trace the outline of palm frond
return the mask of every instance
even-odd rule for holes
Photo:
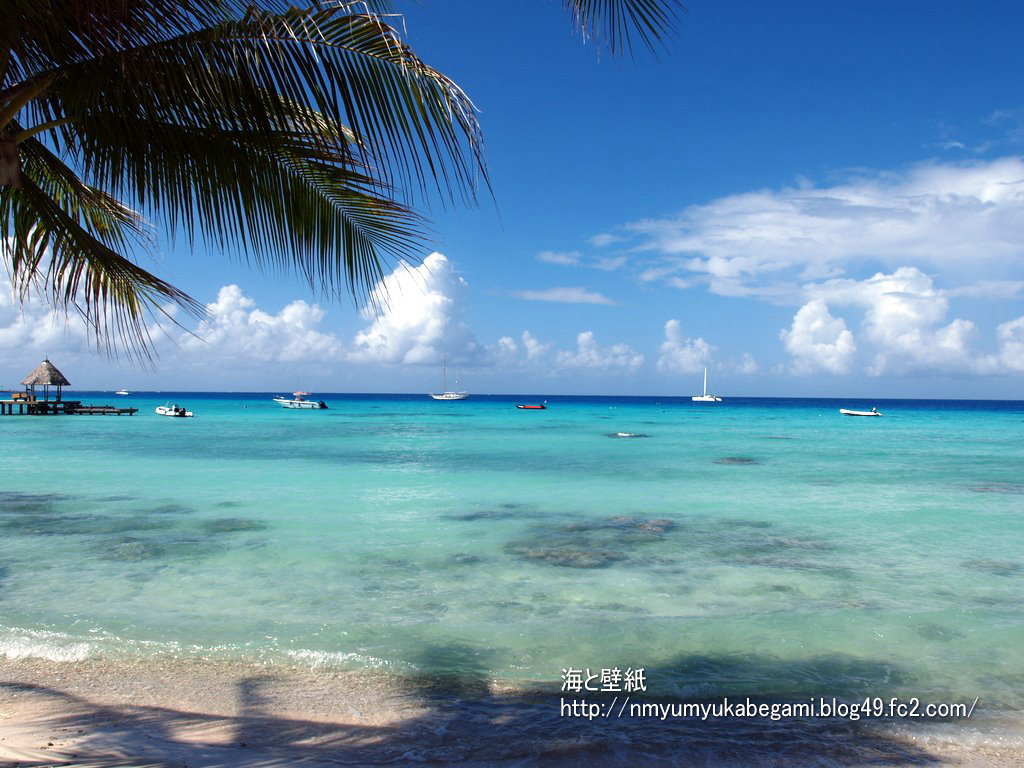
[[[686,11],[681,0],[563,0],[563,5],[572,17],[574,25],[585,39],[594,39],[600,44],[606,45],[612,54],[632,53],[632,42],[635,36],[653,53],[663,43],[665,36],[673,30],[680,14]]]

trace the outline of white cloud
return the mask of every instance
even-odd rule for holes
[[[447,354],[450,360],[465,363],[481,359],[484,351],[464,321],[465,302],[468,285],[455,272],[447,257],[437,252],[431,254],[417,267],[401,264],[375,287],[372,294],[381,308],[377,314],[368,309],[363,315],[372,321],[371,325],[356,335],[353,341],[350,356],[353,361],[413,364],[433,364],[441,362],[442,354]]]
[[[80,316],[73,311],[67,315],[51,308],[42,301],[30,300],[22,304],[15,299],[9,279],[0,273],[0,349],[9,350],[31,349],[35,353],[45,354],[80,350],[89,343],[85,324]]]
[[[582,255],[577,251],[566,252],[542,251],[536,255],[537,260],[544,262],[558,265],[573,266],[579,265]]]
[[[245,295],[238,285],[229,285],[221,288],[215,301],[206,306],[207,316],[198,326],[194,335],[180,333],[179,344],[192,363],[212,358],[254,362],[290,362],[340,359],[343,351],[341,341],[333,334],[317,330],[327,313],[317,305],[300,300],[293,301],[274,315],[259,309],[252,298]]]
[[[1024,281],[1018,280],[983,280],[973,284],[947,290],[946,295],[950,297],[961,297],[1006,300],[1018,299],[1024,288]]]
[[[600,233],[590,238],[588,242],[596,247],[605,247],[615,243],[620,242],[625,238],[607,233]]]
[[[1015,371],[1024,371],[1024,316],[999,325],[997,329],[997,337],[999,345],[999,355],[1004,368]]]
[[[703,338],[692,339],[683,336],[678,320],[671,319],[666,322],[664,329],[665,338],[660,347],[660,352],[657,364],[657,370],[662,373],[695,373],[701,371],[708,361],[712,348]]]
[[[743,353],[739,362],[735,368],[736,373],[743,375],[754,375],[758,373],[760,368],[753,356],[748,353]]]
[[[577,334],[577,349],[573,351],[559,351],[556,358],[557,365],[562,368],[583,368],[609,370],[626,370],[632,372],[639,368],[644,362],[644,356],[625,344],[616,344],[609,347],[602,347],[598,345],[593,332],[588,331]]]
[[[832,317],[825,301],[821,299],[814,299],[800,308],[794,317],[790,329],[781,331],[780,336],[788,353],[793,357],[792,371],[800,376],[820,372],[838,375],[848,372],[856,353],[856,347],[852,333],[847,329],[844,319]]]
[[[867,258],[894,267],[912,263],[937,273],[968,274],[976,280],[1014,278],[1024,263],[1024,158],[1010,157],[971,164],[926,163],[902,173],[858,174],[837,185],[814,188],[805,184],[777,190],[763,190],[719,198],[707,204],[688,207],[675,217],[634,222],[624,229],[634,237],[634,249],[657,252],[660,257],[643,271],[640,279],[664,279],[673,275],[705,275],[713,292],[739,296],[767,280],[787,283],[794,289],[797,281],[835,278]]]
[[[867,372],[874,375],[922,370],[939,370],[980,373],[994,372],[998,367],[996,358],[974,354],[970,348],[970,341],[975,331],[973,323],[958,318],[942,326],[949,308],[949,300],[946,292],[934,286],[932,278],[914,267],[901,267],[890,274],[878,273],[865,280],[832,280],[805,288],[809,295],[834,304],[864,307],[865,313],[861,328],[865,338],[875,346],[876,354]]]
[[[624,266],[628,261],[628,257],[624,255],[596,258],[589,266],[595,269],[603,271],[614,271]]]
[[[513,295],[525,300],[564,303],[574,303],[612,305],[616,303],[600,293],[593,292],[581,287],[561,287],[539,290],[532,290],[513,292]]]
[[[528,330],[523,332],[522,337],[522,343],[527,356],[527,360],[533,361],[541,359],[547,355],[551,348],[551,344],[543,344],[532,336]]]

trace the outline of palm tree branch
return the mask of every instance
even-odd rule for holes
[[[665,35],[673,30],[679,14],[687,10],[680,0],[563,0],[563,5],[572,17],[575,26],[585,39],[592,38],[608,46],[613,56],[623,52],[631,53],[633,36],[637,36],[644,45],[653,52],[664,42]]]

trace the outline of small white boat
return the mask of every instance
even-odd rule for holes
[[[115,392],[116,395],[120,395],[125,396],[130,395],[130,392],[125,389],[122,388]]]
[[[721,402],[723,398],[712,394],[708,394],[707,387],[707,368],[705,365],[704,372],[704,376],[703,395],[691,396],[691,400],[695,402]]]
[[[193,417],[194,413],[176,404],[169,404],[156,407],[155,412],[160,415],[164,416],[181,418],[184,417]]]
[[[306,398],[312,393],[306,392],[294,392],[292,398],[288,398],[281,396],[273,398],[273,401],[288,409],[327,409],[328,405],[323,401],[310,400]]]
[[[464,391],[458,391],[459,383],[459,371],[457,368],[456,387],[455,391],[448,391],[446,381],[446,355],[443,359],[443,377],[442,375],[443,384],[441,393],[428,393],[430,397],[436,400],[449,401],[468,399],[469,393]]]
[[[851,416],[862,416],[871,417],[884,415],[880,412],[876,410],[878,409],[874,407],[869,411],[865,411],[845,409],[839,409],[840,414]]]

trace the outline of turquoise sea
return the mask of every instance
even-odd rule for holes
[[[465,675],[529,684],[560,684],[562,669],[644,668],[652,694],[679,697],[917,696],[923,701],[974,701],[989,711],[1024,710],[1024,402],[732,399],[712,405],[671,398],[548,398],[548,411],[514,409],[537,398],[485,396],[448,404],[414,396],[316,394],[331,405],[327,411],[285,411],[263,394],[160,393],[116,397],[109,393],[74,393],[71,398],[140,408],[136,416],[0,417],[0,656],[69,660],[147,655],[275,660],[304,665],[370,666],[402,673]],[[153,412],[168,401],[187,405],[197,417],[171,420]],[[874,406],[886,414],[874,419],[842,417],[837,408]]]

